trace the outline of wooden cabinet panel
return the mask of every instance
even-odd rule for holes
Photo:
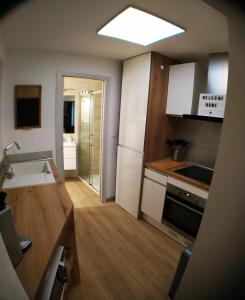
[[[167,98],[169,75],[169,67],[177,62],[160,54],[152,52],[152,54],[150,83],[147,116],[144,152],[144,159],[145,163],[166,158],[171,156],[170,149],[166,143],[166,139],[173,139],[173,133],[172,118],[165,115],[166,110]]]

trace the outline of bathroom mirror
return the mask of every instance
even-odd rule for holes
[[[15,129],[32,128],[40,128],[41,126],[41,85],[16,85],[15,88]]]
[[[64,101],[64,133],[74,133],[75,121],[75,101]]]

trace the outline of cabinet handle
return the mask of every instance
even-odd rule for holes
[[[182,203],[183,202],[178,201],[171,197],[167,195],[165,199],[168,199],[173,202],[192,211],[202,216],[203,214],[204,213],[197,211],[199,210],[194,209],[191,207],[187,205]]]

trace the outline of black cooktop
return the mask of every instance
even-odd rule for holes
[[[213,174],[213,170],[198,166],[194,165],[195,166],[189,166],[185,168],[180,169],[175,171],[174,172],[190,178],[196,180],[197,180],[206,184],[209,185],[211,184]]]

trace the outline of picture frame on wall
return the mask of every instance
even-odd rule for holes
[[[15,88],[15,129],[22,129],[41,128],[41,85],[16,85]]]

